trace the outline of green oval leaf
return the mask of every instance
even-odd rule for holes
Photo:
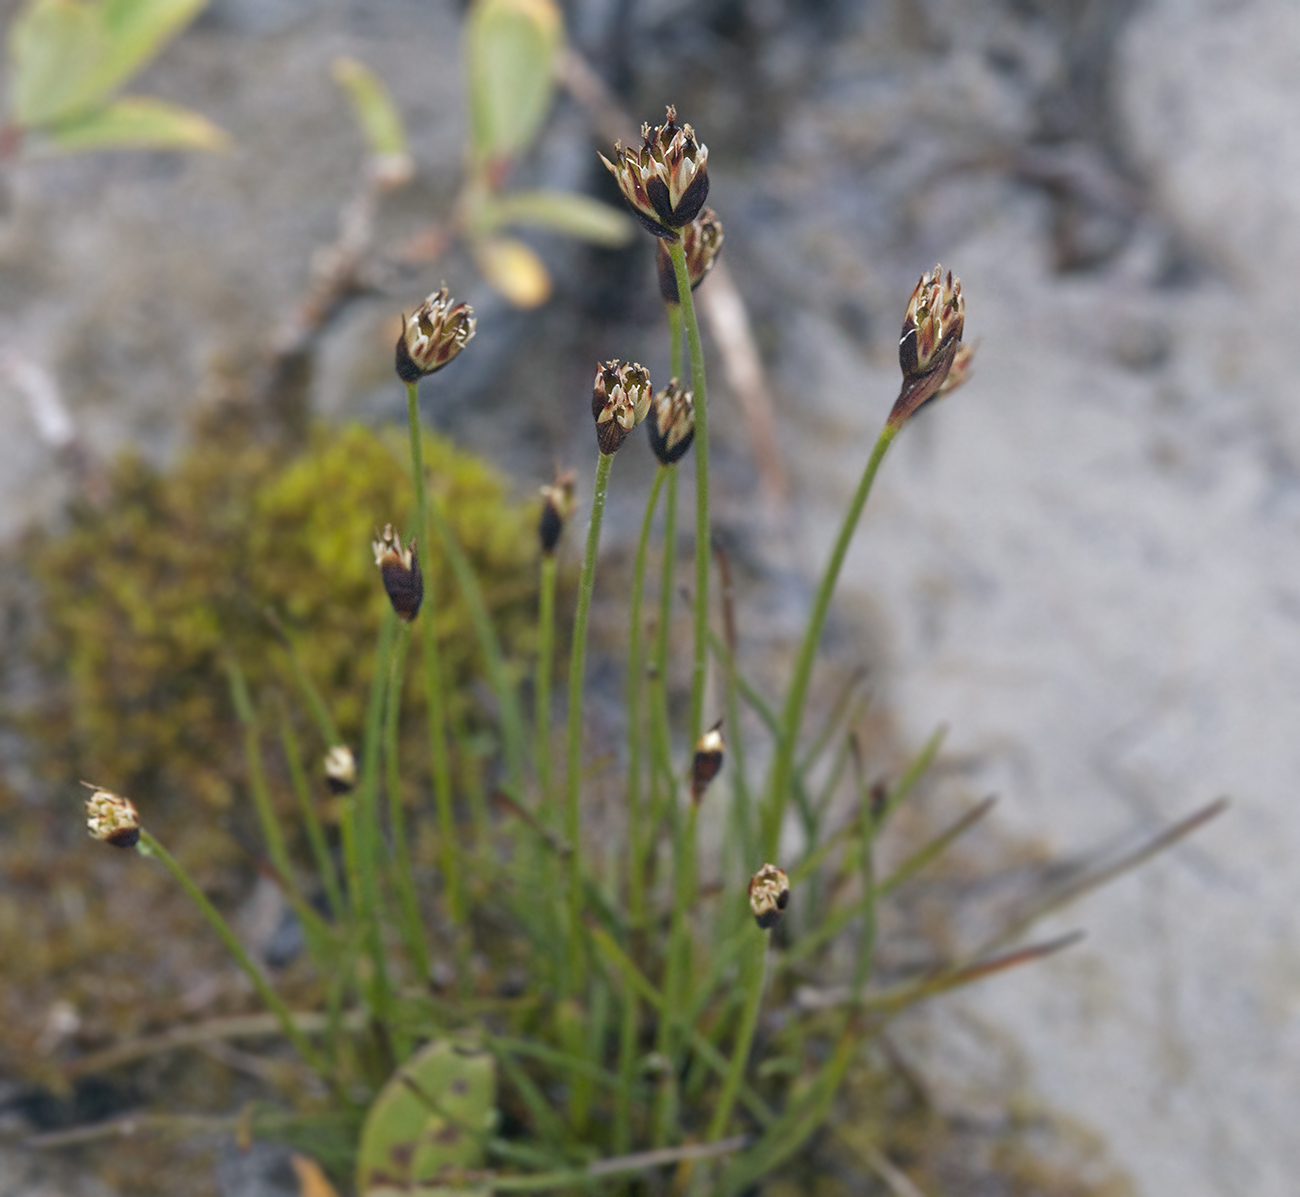
[[[635,224],[621,211],[582,194],[551,190],[513,192],[486,200],[476,215],[476,226],[483,231],[511,225],[536,227],[574,237],[605,247],[616,247],[626,244],[635,234]]]
[[[449,1169],[480,1169],[484,1164],[483,1138],[495,1127],[496,1067],[494,1058],[478,1049],[446,1040],[435,1040],[411,1057],[385,1085],[368,1112],[361,1134],[358,1163],[358,1188],[363,1197],[490,1197],[490,1189],[479,1186],[448,1186],[437,1181]]]
[[[473,148],[478,161],[489,161],[513,156],[529,144],[549,109],[554,87],[555,58],[564,34],[559,9],[551,0],[476,0],[470,10],[466,31],[466,55]]]
[[[14,121],[25,128],[37,128],[62,119],[80,115],[102,105],[109,95],[137,72],[205,6],[207,0],[32,0],[12,25],[8,46],[11,71],[10,107]]]
[[[331,65],[332,76],[348,95],[371,154],[377,158],[389,160],[403,159],[409,161],[407,139],[401,116],[386,85],[370,68],[356,58],[342,56],[335,59]]]
[[[131,148],[154,149],[220,150],[228,147],[229,137],[224,131],[193,110],[150,97],[125,97],[104,107],[48,126],[43,131],[45,146],[60,152]]]

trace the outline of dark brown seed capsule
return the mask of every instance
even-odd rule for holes
[[[720,771],[724,762],[724,741],[720,730],[723,723],[720,722],[703,734],[697,743],[692,766],[692,799],[697,805],[700,801],[711,783]]]
[[[396,614],[407,622],[413,621],[418,614],[423,599],[423,582],[414,539],[405,550],[391,525],[386,525],[380,538],[373,543],[376,563],[380,570],[384,587]]]

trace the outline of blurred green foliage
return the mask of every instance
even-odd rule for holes
[[[256,698],[291,687],[283,634],[295,645],[304,668],[321,691],[344,738],[357,745],[373,666],[373,644],[387,604],[370,545],[377,528],[388,522],[404,528],[414,507],[411,480],[402,460],[403,442],[359,426],[313,430],[305,448],[293,457],[239,428],[213,425],[175,469],[162,474],[135,457],[124,457],[113,467],[106,503],[76,507],[67,532],[32,539],[28,559],[45,592],[46,652],[67,680],[60,703],[33,728],[82,777],[107,779],[136,796],[182,794],[225,809],[243,772],[240,732],[230,702],[226,662],[236,660]],[[424,450],[431,484],[480,580],[508,653],[521,654],[531,646],[535,609],[536,508],[511,501],[505,480],[486,463],[428,433]],[[471,704],[469,682],[480,666],[469,616],[437,544],[418,548],[454,694],[464,710]],[[421,691],[412,685],[406,700],[407,718],[420,717]]]
[[[199,114],[161,99],[137,96],[119,97],[115,94],[203,9],[207,0],[30,0],[10,28],[7,45],[8,84],[7,123],[28,144],[33,133],[36,145],[47,151],[130,148],[219,149],[227,144],[227,134]]]

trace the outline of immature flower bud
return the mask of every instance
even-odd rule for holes
[[[342,796],[352,791],[356,784],[357,768],[354,755],[350,748],[344,745],[334,745],[328,751],[324,760],[324,769],[327,786],[333,795]]]
[[[127,848],[135,846],[140,840],[140,822],[138,812],[131,801],[106,790],[96,789],[86,801],[89,835],[118,847]]]
[[[643,144],[639,148],[622,146],[616,141],[614,163],[601,155],[602,160],[613,175],[633,213],[650,232],[659,237],[675,240],[676,230],[691,223],[703,207],[708,194],[707,147],[697,143],[691,125],[677,125],[675,107],[668,106],[665,124],[655,127],[642,125]]]
[[[414,538],[405,550],[391,525],[386,525],[380,538],[373,542],[376,564],[380,569],[384,587],[394,610],[401,619],[410,622],[416,618],[423,599],[423,582]]]
[[[935,395],[946,380],[961,341],[964,324],[964,303],[960,281],[953,278],[950,270],[944,279],[941,266],[937,265],[933,271],[921,277],[908,304],[899,345],[899,356],[903,379],[901,391],[887,422],[896,427],[900,426],[924,403]]]
[[[720,721],[701,736],[696,745],[692,766],[691,789],[693,801],[698,805],[713,780],[722,768],[724,760],[724,741],[721,731],[722,722]]]
[[[403,317],[404,325],[402,336],[397,341],[395,356],[396,373],[403,382],[412,383],[445,367],[475,335],[476,322],[471,305],[452,301],[445,285],[424,301],[410,318]]]
[[[625,363],[615,359],[598,366],[593,390],[592,411],[596,422],[599,451],[606,456],[615,453],[629,432],[646,417],[651,405],[652,393],[648,372],[637,363]]]
[[[558,472],[554,482],[541,488],[543,503],[539,524],[539,537],[543,554],[548,555],[554,554],[565,524],[576,508],[575,486],[576,475],[573,470]]]
[[[688,276],[692,290],[698,287],[713,266],[723,242],[723,226],[713,209],[706,207],[691,223],[683,229],[681,235]],[[665,243],[661,240],[656,243],[657,248],[656,259],[662,298],[667,304],[678,304],[679,298],[674,268]]]
[[[788,904],[789,896],[789,883],[787,875],[775,865],[765,864],[751,879],[748,890],[750,906],[760,928],[766,930],[772,928],[780,919]]]
[[[648,420],[648,434],[652,450],[662,465],[668,466],[677,462],[692,445],[694,434],[694,413],[693,392],[679,388],[677,379],[673,379],[668,386],[654,397]]]

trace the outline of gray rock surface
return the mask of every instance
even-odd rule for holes
[[[1012,187],[953,224],[936,251],[963,276],[970,332],[982,339],[974,383],[905,433],[887,465],[846,576],[841,609],[865,603],[888,662],[887,695],[917,742],[942,720],[966,790],[1001,793],[1000,823],[1068,852],[1166,823],[1220,793],[1234,796],[1234,809],[1193,841],[1051,924],[1088,929],[1087,942],[1059,959],[991,983],[959,1000],[960,1007],[1017,1039],[1029,1063],[1026,1089],[1096,1129],[1143,1195],[1292,1194],[1300,1160],[1292,1119],[1300,1073],[1300,951],[1297,947],[1294,792],[1300,761],[1295,725],[1300,673],[1296,383],[1289,368],[1286,299],[1300,251],[1300,138],[1294,123],[1300,15],[1289,3],[1188,4],[1175,0],[1146,6],[1123,33],[1115,65],[1120,134],[1148,183],[1148,202],[1123,253],[1082,276],[1054,273],[1046,204]],[[820,422],[800,445],[809,569],[821,560],[894,380],[887,363],[871,369],[828,322],[808,319],[797,370]],[[1169,270],[1170,243],[1199,268]],[[828,452],[825,432],[856,445]]]

